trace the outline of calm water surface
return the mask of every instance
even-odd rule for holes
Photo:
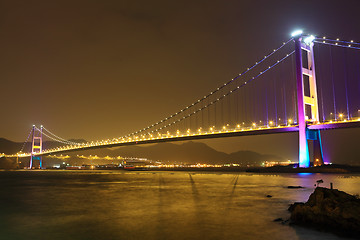
[[[352,194],[360,194],[360,175],[318,174],[267,174],[184,172],[135,172],[113,171],[19,171],[9,172],[1,171],[0,176],[0,239],[110,239],[272,239],[342,239],[334,235],[281,224],[272,220],[281,217],[285,219],[289,218],[288,205],[296,201],[306,201],[313,191],[316,180],[324,179],[324,186],[329,186],[330,182],[334,182],[334,187]],[[302,185],[304,189],[288,189],[287,185]],[[273,198],[267,198],[268,193]]]

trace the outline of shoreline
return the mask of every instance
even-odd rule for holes
[[[128,171],[157,171],[161,172],[170,171],[206,172],[233,172],[256,173],[336,173],[347,174],[360,173],[360,166],[341,165],[337,164],[330,165],[325,165],[316,167],[302,168],[295,168],[292,166],[284,166],[262,167],[198,167],[171,167],[161,168],[137,167],[129,169],[119,168],[105,168],[83,169],[70,169],[76,171],[90,171],[105,170]],[[0,171],[20,171],[18,170],[32,171],[29,169],[0,169]],[[68,169],[59,169],[49,168],[43,170],[54,171],[62,171]],[[42,169],[40,169],[33,169],[38,171]]]

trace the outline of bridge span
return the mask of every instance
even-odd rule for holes
[[[325,163],[323,155],[320,132],[326,130],[360,127],[360,54],[360,43],[352,41],[322,38],[304,34],[300,31],[295,31],[289,40],[263,57],[253,65],[247,68],[225,83],[182,109],[159,121],[139,130],[120,137],[105,140],[82,143],[67,140],[54,134],[42,126],[38,128],[34,125],[28,137],[32,139],[31,150],[7,156],[12,157],[30,157],[30,169],[34,160],[40,160],[41,168],[41,156],[57,153],[124,146],[168,142],[269,134],[298,132],[299,140],[299,167],[310,167],[309,147],[308,142],[313,140],[314,152],[314,157],[320,165]],[[65,145],[51,149],[42,149],[43,136]]]

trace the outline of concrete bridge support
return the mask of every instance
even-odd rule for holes
[[[308,140],[314,141],[314,161],[317,161],[316,165],[322,165],[323,163],[322,151],[320,133],[319,129],[315,131],[307,129],[307,122],[319,122],[319,116],[317,92],[313,44],[313,37],[300,34],[300,35],[294,37],[295,43],[296,73],[296,78],[298,109],[299,137],[299,167],[303,167],[305,168],[310,167],[310,162]],[[308,89],[304,89],[304,85],[306,85]]]

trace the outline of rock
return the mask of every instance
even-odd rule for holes
[[[292,212],[297,205],[304,205],[304,203],[302,202],[295,202],[295,203],[290,205],[288,209],[288,211]]]
[[[295,203],[288,208],[291,213],[290,223],[308,226],[322,230],[330,231],[344,236],[357,237],[360,235],[360,199],[357,198],[340,190],[317,187],[311,195],[306,203]]]
[[[281,218],[277,218],[277,219],[272,220],[275,222],[281,222],[285,221]]]
[[[282,218],[277,218],[272,221],[274,222],[281,222],[281,224],[286,225],[284,224],[288,224],[289,220],[290,219],[285,220]]]
[[[293,189],[304,188],[301,186],[289,186],[286,188]]]
[[[288,219],[281,222],[283,225],[284,225],[289,223],[290,219]]]
[[[272,197],[272,195],[268,195],[265,197],[270,198]]]

